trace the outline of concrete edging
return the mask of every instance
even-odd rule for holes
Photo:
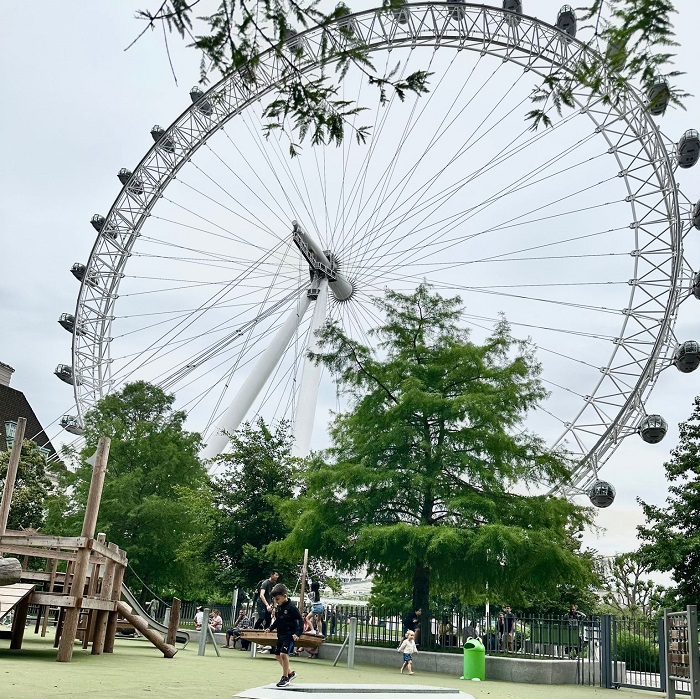
[[[538,684],[578,684],[578,661],[558,659],[527,659],[513,656],[486,656],[486,679]],[[461,676],[463,671],[463,654],[424,652],[419,651],[414,657],[414,667],[417,672],[436,672],[453,675]],[[355,663],[395,668],[397,673],[401,665],[401,657],[395,649],[364,646],[355,646]],[[324,643],[319,650],[319,657],[325,659],[336,659],[341,644]],[[595,681],[599,673],[599,663],[583,661]],[[625,663],[618,663],[618,676],[624,676]],[[344,663],[347,656],[345,649],[339,663]]]

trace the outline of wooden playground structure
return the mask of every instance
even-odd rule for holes
[[[0,618],[10,612],[14,613],[11,631],[0,631],[0,639],[10,637],[10,649],[21,650],[30,605],[38,606],[35,631],[46,635],[50,610],[58,610],[55,643],[58,662],[70,662],[76,641],[81,641],[84,649],[92,642],[91,654],[112,653],[118,626],[125,620],[163,652],[164,657],[171,658],[176,654],[175,640],[179,619],[179,599],[174,603],[166,640],[125,603],[120,600],[124,575],[128,561],[125,552],[112,543],[106,542],[104,533],[94,536],[107,466],[110,443],[109,437],[99,438],[81,534],[77,537],[52,536],[26,531],[6,531],[26,423],[24,418],[19,417],[0,505],[0,553],[22,557],[22,562],[15,558],[0,558]]]

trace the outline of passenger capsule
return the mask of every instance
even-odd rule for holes
[[[465,4],[467,0],[453,0],[449,10],[450,17],[456,21],[463,19],[466,13],[465,9],[461,5]]]
[[[82,282],[85,278],[86,272],[86,266],[81,263],[74,263],[71,268],[71,272],[75,278]],[[88,276],[86,282],[89,286],[93,287],[97,286],[96,275],[93,270]]]
[[[199,87],[195,86],[190,91],[190,97],[192,101],[196,106],[199,111],[207,116],[211,116],[213,109],[212,103],[207,99],[202,99],[204,93]]]
[[[97,232],[108,236],[113,239],[116,239],[117,231],[110,225],[106,225],[106,219],[99,214],[94,214],[90,222]]]
[[[67,313],[63,313],[59,318],[58,322],[63,328],[72,333],[74,329],[75,325],[75,319],[73,315]]]
[[[165,131],[159,125],[155,125],[150,132],[155,143],[161,148],[167,152],[174,153],[175,149],[175,145],[174,142],[170,136],[166,135]]]
[[[674,352],[673,363],[680,372],[685,373],[690,373],[697,369],[700,364],[700,345],[697,341],[689,340],[680,344]]]
[[[289,28],[285,35],[285,42],[288,48],[291,52],[295,54],[303,52],[303,44],[304,42],[302,38],[298,37],[298,33],[296,30]]]
[[[643,440],[648,443],[653,444],[660,442],[665,436],[668,430],[668,426],[665,420],[659,415],[653,414],[647,416],[642,419],[639,425],[638,430]]]
[[[623,68],[626,60],[626,46],[622,43],[611,42],[607,45],[606,52],[606,57],[611,68],[615,70],[619,70]]]
[[[690,168],[696,164],[700,155],[700,137],[697,131],[692,129],[685,132],[679,141],[677,151],[678,166],[683,169]]]
[[[408,23],[410,16],[410,10],[405,7],[392,7],[392,13],[399,24],[404,24]]]
[[[692,291],[693,296],[700,301],[700,272],[697,272],[695,275],[693,280]]]
[[[659,116],[664,114],[670,101],[671,94],[670,89],[666,80],[662,78],[658,78],[648,91],[647,96],[647,106],[650,113],[655,116]]]
[[[133,176],[132,172],[126,168],[121,168],[118,173],[118,178],[122,185],[126,186],[128,191],[138,195],[143,194],[144,189],[141,180]]]
[[[569,5],[565,5],[561,7],[557,16],[556,24],[557,28],[572,38],[576,36],[577,22],[576,15],[574,9]]]
[[[347,37],[356,35],[356,29],[354,20],[350,18],[350,10],[343,2],[336,4],[336,11],[339,15],[341,10],[342,10],[344,14],[340,16],[337,22],[337,27],[339,28],[341,35],[345,35]]]
[[[700,199],[693,207],[691,214],[691,220],[692,224],[696,229],[700,230]]]
[[[79,436],[83,435],[84,431],[81,425],[79,420],[76,416],[68,415],[63,415],[60,421],[60,425],[68,432],[75,435]]]
[[[90,223],[97,232],[101,233],[104,227],[105,223],[105,218],[99,214],[95,214],[91,219]]]
[[[522,8],[522,4],[521,0],[503,0],[502,8],[512,14],[507,17],[509,23],[512,26],[519,24],[521,20]]]
[[[54,374],[60,379],[66,383],[74,386],[74,377],[72,367],[68,365],[63,364],[59,364],[55,369]]]
[[[613,485],[605,481],[597,480],[588,491],[588,497],[593,505],[599,508],[605,508],[610,506],[613,502],[616,494]]]

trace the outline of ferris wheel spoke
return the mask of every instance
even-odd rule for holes
[[[485,208],[501,201],[504,197],[522,192],[526,188],[540,184],[545,181],[554,178],[563,173],[589,163],[594,159],[601,156],[595,156],[534,181],[529,180],[560,159],[562,152],[552,157],[543,165],[532,171],[522,178],[492,195],[479,204],[460,213],[459,215],[471,218],[470,214],[476,215],[482,213]],[[459,182],[453,186],[434,195],[428,201],[422,202],[422,207],[415,207],[411,210],[410,215],[405,215],[401,218],[389,222],[390,230],[396,227],[396,222],[403,223],[426,210],[431,211],[444,203],[451,197],[458,193],[467,184],[472,183],[472,175],[464,181]],[[419,224],[411,229],[406,235],[414,234],[422,232],[427,229]],[[569,154],[589,139],[582,141],[573,148],[568,149]],[[483,171],[483,167],[473,175],[477,176]],[[422,223],[426,220],[427,216],[420,222]]]
[[[448,162],[428,183],[423,185],[399,205],[399,200],[410,183],[418,167],[428,155],[431,150],[439,143],[439,137],[432,139],[424,151],[414,164],[399,182],[400,188],[394,188],[390,194],[394,201],[390,204],[388,199],[378,201],[374,211],[365,224],[375,235],[366,237],[368,247],[372,242],[372,237],[377,237],[391,212],[405,205],[410,211],[412,199],[417,195],[419,202],[423,191],[427,191],[448,169],[472,147],[479,143],[491,130],[481,134],[478,138],[474,138],[483,124],[489,119],[508,96],[519,80],[516,80],[476,128],[454,156]],[[387,212],[379,225],[371,222],[376,221],[379,212],[383,207]],[[445,116],[439,126],[438,131],[443,128],[447,117]],[[366,253],[360,255],[359,265],[365,259]],[[442,132],[447,134],[447,128]],[[522,99],[521,104],[526,100]]]
[[[523,149],[543,138],[547,134],[537,134],[529,138],[527,142],[516,149],[511,148],[523,136],[531,130],[525,127],[496,155],[471,175],[458,182],[456,186],[459,186],[460,182],[467,184],[480,175],[489,171],[491,165],[497,165],[500,161],[504,161],[513,157]],[[477,144],[485,134],[475,141],[470,142],[477,131],[473,131],[456,155],[452,156],[445,167],[400,204],[392,207],[391,212],[399,206],[405,206],[412,210],[411,203],[416,196],[424,196],[420,193],[425,189],[431,187],[436,179],[453,164],[455,160]],[[551,129],[554,130],[571,119],[574,115],[570,115],[559,120]],[[529,97],[521,99],[519,104],[512,108],[511,112],[516,111]],[[407,178],[414,173],[412,169],[405,177]],[[517,79],[510,89],[519,81]],[[401,191],[405,189],[407,181]]]
[[[508,185],[475,206],[452,216],[452,227],[459,223],[463,223],[478,214],[483,213],[484,209],[500,201],[505,197],[521,192],[523,189],[555,176],[551,175],[533,183],[527,182],[532,178],[554,163],[559,161],[564,152],[559,152],[547,160],[543,165],[528,173],[519,180]],[[473,176],[469,176],[458,183],[445,193],[439,193],[430,200],[425,208],[434,208],[445,203],[450,198],[459,192],[464,186],[470,182]],[[404,235],[408,236],[425,230],[417,224]],[[427,240],[429,241],[440,234],[443,229],[440,229]],[[423,211],[415,208],[411,213],[411,217]],[[576,148],[586,142],[591,137],[579,141]],[[481,168],[476,171],[476,176],[485,169]],[[421,222],[422,223],[429,217],[428,213]],[[569,152],[573,151],[570,147]]]

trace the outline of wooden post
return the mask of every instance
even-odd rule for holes
[[[57,656],[57,662],[71,662],[80,613],[80,601],[84,594],[84,590],[90,559],[91,549],[85,546],[78,550],[71,589],[71,593],[76,599],[76,606],[67,610]],[[90,540],[94,537],[109,453],[110,439],[106,437],[101,437],[98,444],[95,463],[93,470],[81,536]]]
[[[130,608],[126,603],[120,601],[117,605],[119,613],[131,623],[139,632],[159,649],[163,653],[166,658],[171,658],[177,653],[177,649],[173,646],[165,643],[161,635],[149,626],[147,622],[139,616],[131,613]]]
[[[50,593],[54,591],[54,587],[55,583],[58,564],[58,559],[55,559],[54,558],[50,576],[48,592]],[[42,626],[41,635],[42,639],[46,636],[48,624],[51,608],[47,607],[46,613],[44,617]],[[58,610],[57,613],[58,616]]]
[[[109,612],[103,653],[112,653],[113,651],[117,627],[118,613],[115,606],[115,611]],[[125,564],[118,564],[116,569],[111,598],[114,602],[120,602],[122,587],[126,566]],[[116,549],[123,555],[125,555],[123,551]]]
[[[12,633],[10,646],[10,650],[21,650],[28,612],[30,595],[26,595],[16,606],[12,628]]]
[[[306,579],[308,560],[308,549],[305,549],[304,552],[303,564],[301,576],[300,587],[299,610],[302,615],[304,615],[304,602]]]
[[[8,469],[2,496],[0,500],[0,536],[4,535],[6,530],[12,497],[18,469],[26,426],[26,418],[20,416],[17,422],[13,444],[8,464]]]
[[[176,636],[179,625],[181,604],[181,600],[178,598],[173,598],[172,605],[170,612],[170,617],[166,639],[167,645],[175,646],[176,642]]]
[[[89,582],[87,592],[88,597],[97,597],[100,577],[101,564],[93,562],[91,571],[89,577]],[[87,649],[88,645],[93,639],[96,615],[96,610],[90,610],[87,617],[85,634],[82,642],[83,649]],[[106,535],[103,533],[98,533],[97,537],[97,541],[102,544],[106,544]]]
[[[96,614],[91,654],[98,655],[103,653],[109,616],[109,612],[100,609]],[[100,599],[107,600],[111,600],[116,573],[117,563],[112,560],[108,560],[106,564],[104,576],[100,593]],[[109,543],[107,548],[116,553],[119,548],[113,543]]]

